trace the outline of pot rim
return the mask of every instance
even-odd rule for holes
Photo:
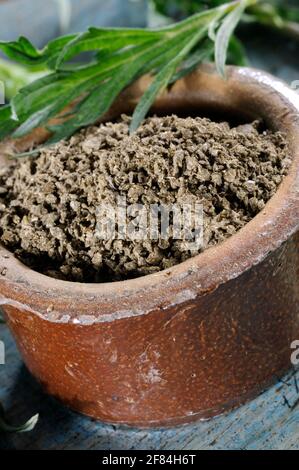
[[[255,69],[231,66],[227,68],[227,81],[220,78],[212,65],[205,65],[175,84],[171,90],[162,94],[155,105],[163,109],[172,101],[174,107],[184,101],[189,107],[199,92],[209,102],[222,100],[225,107],[233,101],[237,108],[243,102],[248,109],[252,100],[252,116],[257,108],[269,119],[269,123],[283,130],[287,135],[293,160],[290,170],[276,193],[268,202],[263,210],[235,234],[220,244],[205,251],[175,266],[157,273],[123,281],[93,284],[64,281],[55,279],[34,271],[15,258],[16,257],[0,244],[0,295],[0,304],[11,304],[33,312],[47,320],[57,322],[88,324],[142,315],[154,310],[182,304],[214,290],[222,284],[233,279],[260,262],[299,229],[299,96],[283,82],[267,73]],[[129,102],[132,108],[146,85],[142,78],[121,95],[119,103]]]

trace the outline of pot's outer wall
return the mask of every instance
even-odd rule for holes
[[[212,293],[174,308],[154,311],[147,315],[86,326],[50,323],[30,313],[8,306],[4,308],[8,322],[26,363],[34,376],[39,378],[47,392],[55,396],[75,410],[108,422],[145,426],[172,425],[213,416],[242,403],[267,386],[290,366],[290,343],[299,337],[298,280],[297,267],[294,261],[298,255],[298,246],[293,238],[256,267],[222,286]]]
[[[293,127],[288,134],[294,156],[294,164],[287,182],[267,205],[265,210],[236,235],[218,247],[210,250],[170,270],[134,281],[96,286],[77,285],[49,279],[24,267],[0,246],[0,263],[5,269],[0,277],[0,297],[8,323],[29,369],[50,393],[74,409],[107,422],[144,426],[172,425],[210,417],[237,406],[261,391],[291,366],[291,342],[299,338],[299,236],[297,232],[299,224],[298,199],[298,145]],[[285,97],[276,98],[277,91],[270,89],[273,100],[265,114],[270,124],[287,131],[287,126],[298,121],[298,116]],[[213,95],[201,89],[201,102],[212,102],[223,94],[223,111],[229,99],[219,87]],[[183,82],[185,89],[184,108],[193,102],[194,112],[194,89],[188,94],[188,79]],[[260,110],[262,89],[251,109],[248,103],[242,112],[254,116],[254,107]],[[269,92],[268,75],[263,75],[264,85],[254,85]],[[205,84],[206,72],[196,72],[196,79]],[[178,106],[183,99],[181,95],[178,99],[167,103],[167,107]],[[208,87],[214,79],[219,86],[219,77],[211,73]],[[238,81],[245,74],[244,69],[237,69]],[[161,99],[159,111],[167,110]],[[224,87],[227,92],[229,81]]]

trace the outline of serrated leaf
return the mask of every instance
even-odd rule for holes
[[[178,54],[166,65],[162,69],[157,75],[140,100],[134,112],[130,128],[131,133],[136,131],[142,121],[145,117],[154,101],[158,95],[160,93],[167,87],[178,66],[198,41],[204,36],[207,29],[203,28],[189,38],[188,36],[182,44],[182,48]]]
[[[20,62],[32,65],[39,62],[41,55],[39,51],[35,48],[29,40],[21,36],[17,41],[0,41],[0,49],[9,57],[14,60],[18,60]]]
[[[41,125],[63,109],[67,104],[80,97],[83,92],[89,92],[93,95],[89,103],[88,98],[77,105],[76,110],[76,117],[60,125],[60,131],[55,130],[55,136],[50,141],[57,141],[57,136],[67,137],[78,128],[93,122],[100,114],[107,111],[107,105],[96,107],[93,97],[96,92],[92,90],[105,79],[111,80],[115,75],[115,84],[112,88],[113,94],[113,99],[109,101],[109,107],[122,89],[141,73],[145,71],[142,65],[145,60],[148,64],[155,57],[161,56],[165,58],[165,52],[174,58],[181,48],[181,40],[187,37],[189,33],[182,34],[161,43],[159,47],[153,48],[147,43],[125,51],[118,55],[118,60],[108,60],[89,68],[83,68],[73,73],[68,93],[63,82],[63,78],[68,81],[69,73],[62,74],[62,80],[58,79],[61,72],[57,72],[57,78],[55,83],[54,77],[50,79],[46,77],[40,82],[46,86],[46,89],[37,84],[28,86],[26,91],[22,91],[23,99],[16,98],[13,102],[15,114],[19,116],[30,108],[29,118],[14,132],[13,137],[21,137],[36,127]],[[105,93],[106,85],[99,85],[97,89],[98,100],[105,103],[106,97]],[[88,115],[88,122],[81,112],[84,101],[92,107],[84,115]],[[52,103],[47,106],[45,96],[50,97],[49,87],[51,87]],[[32,99],[35,103],[33,108],[37,110],[32,114],[33,110]],[[40,96],[40,101],[37,101],[37,96]],[[84,78],[83,83],[78,79]],[[94,115],[93,109],[97,110]]]
[[[131,46],[132,44],[137,45],[156,42],[159,38],[163,39],[163,33],[157,31],[130,29],[110,30],[104,29],[90,28],[87,32],[79,35],[71,41],[67,43],[60,53],[58,57],[55,65],[57,69],[65,62],[73,58],[77,55],[83,52],[100,51],[104,51],[112,53],[125,47]]]
[[[222,23],[216,35],[215,46],[215,61],[218,73],[223,77],[225,77],[225,67],[227,55],[228,48],[230,39],[236,27],[240,21],[245,9],[247,5],[246,0],[242,0],[225,18]]]
[[[33,66],[45,64],[54,59],[56,60],[61,50],[67,43],[72,41],[78,35],[67,35],[53,40],[42,50],[37,49],[28,39],[21,37],[15,41],[0,41],[0,49],[11,59],[15,61],[26,65]]]
[[[16,116],[23,121],[33,114],[34,114],[54,100],[58,100],[64,94],[69,95],[71,100],[75,99],[82,91],[81,85],[95,79],[94,86],[104,79],[109,78],[110,74],[122,64],[124,65],[134,57],[139,55],[145,51],[156,51],[148,43],[123,52],[116,57],[109,56],[107,59],[93,65],[83,67],[74,71],[61,71],[53,73],[29,85],[21,90],[12,101],[11,105]],[[70,90],[79,91],[74,97],[73,93],[69,94]],[[156,48],[157,53],[160,48]]]
[[[88,96],[79,103],[76,107],[75,117],[58,126],[52,126],[48,129],[55,132],[49,142],[51,143],[63,138],[70,136],[78,127],[86,126],[94,122],[107,111],[122,89],[134,79],[142,73],[144,73],[143,60],[150,62],[153,57],[159,57],[162,51],[167,47],[168,51],[172,58],[176,56],[178,51],[181,47],[181,39],[186,38],[186,34],[184,33],[174,40],[174,38],[154,49],[150,47],[140,47],[139,52],[137,56],[133,54],[128,58],[124,64],[114,71],[114,76],[110,77],[106,83],[101,84]],[[177,43],[180,43],[179,47]]]
[[[155,76],[152,84],[135,110],[131,129],[145,116],[155,97],[173,80],[183,76],[208,57],[210,52],[203,40],[208,38],[209,25],[217,26],[217,21],[228,15],[219,29],[217,36],[222,32],[223,37],[228,34],[237,18],[233,15],[241,6],[241,1],[226,3],[220,7],[201,12],[179,23],[156,30],[113,28],[90,28],[86,33],[70,35],[52,40],[43,50],[36,49],[28,40],[20,38],[18,41],[0,44],[14,60],[31,64],[42,63],[53,69],[53,73],[23,88],[13,99],[8,111],[0,112],[0,139],[15,131],[14,136],[23,136],[39,125],[47,126],[51,118],[64,112],[64,122],[54,129],[54,138],[64,138],[84,126],[97,120],[107,109],[123,88],[130,84],[132,80],[145,73],[150,73]],[[83,51],[96,51],[97,53],[87,65],[72,64],[68,61]],[[219,37],[218,42],[218,67],[224,66],[226,51],[219,47]],[[204,52],[191,54],[188,61],[183,62],[196,46]],[[252,4],[256,0],[243,0],[242,5]],[[75,103],[75,107],[71,112],[69,106]]]
[[[82,83],[80,83],[76,86],[70,87],[69,91],[57,96],[57,98],[52,101],[52,103],[47,106],[40,105],[40,109],[33,114],[32,114],[17,128],[13,134],[13,137],[22,137],[36,128],[47,122],[51,118],[56,116],[73,101],[77,99],[80,95],[90,89],[94,88],[95,84],[94,78],[86,80]]]
[[[0,432],[15,433],[23,433],[32,431],[35,427],[38,421],[39,417],[39,415],[37,414],[28,420],[25,424],[17,426],[12,425],[5,420],[4,410],[0,402]]]
[[[179,70],[173,76],[170,83],[173,83],[182,78],[193,71],[198,65],[208,60],[212,57],[214,49],[214,45],[211,41],[206,43],[193,53],[188,58],[181,66]]]

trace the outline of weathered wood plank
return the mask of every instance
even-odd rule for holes
[[[40,420],[38,426],[32,433],[16,435],[0,435],[0,449],[110,449],[114,450],[143,449],[167,450],[178,449],[190,450],[201,449],[294,449],[299,450],[299,396],[298,391],[299,371],[292,371],[269,390],[255,400],[230,414],[212,420],[174,429],[158,430],[138,430],[101,424],[71,412],[43,393],[41,389],[23,366],[14,344],[5,326],[0,326],[0,339],[4,341],[6,346],[6,366],[0,366],[0,398],[13,422],[24,421],[33,414],[40,412]]]

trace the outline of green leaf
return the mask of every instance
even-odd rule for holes
[[[29,70],[27,66],[12,63],[10,60],[0,58],[0,82],[5,83],[5,99],[9,100],[13,98],[17,93],[20,89],[24,87],[33,81],[47,74],[49,70],[39,68],[39,70]]]
[[[109,80],[101,84],[88,96],[79,103],[76,107],[75,117],[65,123],[58,126],[52,126],[48,129],[55,132],[49,143],[55,142],[70,135],[79,127],[86,126],[96,121],[106,112],[125,85],[129,83],[146,70],[143,64],[145,60],[150,63],[154,56],[156,61],[161,56],[165,59],[165,52],[167,52],[173,59],[181,48],[181,40],[186,38],[186,33],[184,33],[164,43],[162,42],[160,46],[154,49],[148,46],[139,47],[137,55],[132,53],[130,58],[129,56],[124,63],[114,70],[113,75]]]
[[[32,431],[35,427],[37,423],[39,418],[38,414],[34,416],[30,419],[24,424],[19,426],[14,426],[8,423],[7,422],[4,415],[4,411],[2,406],[0,403],[0,432],[15,433],[23,433]]]
[[[178,61],[174,59],[164,67],[158,74],[150,86],[143,95],[134,112],[132,120],[130,127],[130,132],[132,133],[136,131],[142,121],[145,117],[158,94],[162,92],[167,86],[170,81],[172,76],[177,68]]]
[[[216,15],[210,23],[209,25],[208,34],[209,39],[215,42],[216,40],[216,30],[218,29],[219,25],[219,21],[220,21],[222,16],[221,12],[217,15]]]
[[[62,50],[57,59],[55,66],[57,70],[65,62],[73,58],[80,53],[90,51],[103,51],[111,53],[129,46],[148,43],[148,44],[156,42],[159,38],[163,38],[163,33],[158,31],[127,29],[113,30],[90,28],[87,32],[79,35],[72,41],[68,42]]]
[[[12,59],[17,60],[20,62],[28,64],[38,63],[40,59],[41,55],[39,51],[35,48],[29,40],[21,36],[17,41],[12,41],[8,42],[0,41],[0,48],[6,55]]]
[[[2,139],[9,135],[17,126],[18,122],[12,118],[11,109],[12,108],[8,105],[0,107],[0,139]]]
[[[115,57],[110,56],[105,60],[93,65],[82,67],[73,71],[63,71],[55,72],[33,83],[22,89],[12,102],[12,106],[14,113],[19,119],[24,120],[50,103],[64,94],[68,94],[70,89],[76,91],[75,96],[71,95],[71,99],[76,98],[82,91],[81,85],[85,83],[90,83],[90,80],[94,79],[94,84],[97,85],[104,79],[109,78],[115,69],[118,69],[121,64],[125,65],[129,61],[135,56],[139,56],[143,51],[156,51],[148,44],[144,44],[125,51]],[[157,54],[160,48],[156,48]]]
[[[229,39],[246,6],[254,4],[258,0],[241,0],[223,4],[219,7],[203,11],[176,24],[155,30],[119,28],[91,28],[85,33],[74,34],[55,39],[41,50],[36,49],[29,41],[23,38],[13,42],[0,42],[0,47],[14,60],[32,65],[43,64],[55,71],[26,86],[12,99],[10,106],[0,109],[0,139],[14,132],[13,137],[20,137],[27,134],[35,128],[41,126],[49,127],[49,121],[56,116],[64,116],[60,124],[51,127],[53,141],[67,137],[77,130],[96,121],[106,112],[120,92],[134,80],[147,72],[154,76],[153,82],[140,101],[134,113],[131,129],[134,130],[148,111],[156,96],[171,83],[191,71],[200,63],[210,57],[212,45],[208,35],[214,37],[214,32],[223,21],[216,35],[216,52],[218,68],[224,71],[224,67]],[[96,52],[86,66],[68,62],[84,51]],[[233,43],[230,50],[240,57],[241,51]],[[221,3],[216,0],[213,5]]]
[[[82,100],[81,104],[77,108],[75,117],[67,121],[66,124],[61,124],[58,126],[53,126],[48,129],[55,132],[49,141],[49,143],[57,142],[63,138],[66,138],[73,134],[78,127],[86,126],[94,122],[109,109],[111,105],[124,86],[124,84],[133,79],[138,70],[136,64],[134,63],[122,69],[122,72],[118,80],[109,79],[106,83],[101,84],[92,91],[89,96]]]
[[[221,26],[218,31],[216,35],[215,46],[215,60],[217,69],[219,74],[223,77],[225,77],[225,67],[227,55],[228,48],[230,39],[244,12],[245,8],[247,4],[246,0],[242,0],[238,6],[234,10],[229,13],[223,21]]]
[[[12,135],[12,137],[17,138],[24,136],[37,127],[43,122],[51,117],[56,111],[56,108],[59,112],[60,108],[56,101],[53,105],[49,105],[38,111],[27,119],[23,124],[16,129]]]
[[[95,93],[93,89],[105,79],[112,79],[112,73],[115,77],[115,86],[111,90],[116,90],[114,94],[115,99],[123,87],[137,77],[138,72],[145,73],[143,62],[150,63],[153,58],[161,57],[165,59],[165,54],[171,54],[171,58],[177,55],[181,47],[181,40],[187,37],[189,33],[184,32],[170,39],[162,41],[158,47],[152,49],[151,44],[146,43],[118,54],[117,60],[109,58],[94,66],[82,68],[72,73],[68,72],[57,72],[55,80],[53,74],[27,87],[14,99],[12,104],[15,114],[23,120],[26,112],[30,110],[29,118],[14,132],[13,137],[21,137],[36,127],[41,125],[61,111],[69,103],[78,98],[85,92]],[[55,132],[57,136],[70,136],[70,129],[74,132],[77,128],[87,125],[86,120],[79,111],[83,102],[76,107],[76,117],[67,125],[60,124],[61,132]],[[100,84],[98,94],[103,93],[103,101],[105,103],[104,86]],[[133,61],[133,73],[127,73],[127,69]],[[89,109],[86,113],[91,117],[95,114]],[[106,105],[103,110],[99,107],[102,114],[107,111]],[[53,100],[47,104],[51,95]],[[88,123],[94,122],[89,118]],[[109,107],[113,102],[109,101]],[[95,106],[92,99],[92,106]],[[119,80],[117,75],[121,77]]]
[[[214,46],[213,42],[207,40],[203,45],[192,54],[188,58],[182,65],[178,71],[173,76],[170,83],[173,83],[182,78],[193,71],[199,64],[211,59],[214,50]]]
[[[197,33],[193,33],[192,36],[188,37],[186,42],[181,43],[183,47],[177,55],[166,65],[162,69],[157,75],[142,97],[135,110],[132,119],[130,127],[130,133],[135,132],[146,115],[157,96],[166,88],[171,81],[171,79],[175,73],[178,66],[198,41],[200,41],[208,31],[209,23],[207,20],[202,26]],[[210,12],[206,14],[195,15],[201,19],[206,18],[210,18]]]
[[[198,33],[187,38],[182,45],[183,47],[177,55],[166,65],[162,69],[157,75],[142,97],[135,110],[132,119],[130,127],[130,133],[135,132],[146,115],[158,94],[164,90],[170,82],[178,66],[184,58],[199,40],[204,36],[205,30],[203,27]]]
[[[51,118],[57,116],[65,107],[79,96],[85,91],[91,89],[95,86],[94,78],[90,79],[91,80],[86,80],[78,85],[77,86],[69,87],[69,91],[61,94],[61,95],[57,93],[57,98],[53,99],[52,103],[45,107],[40,101],[39,104],[39,108],[34,114],[30,114],[27,120],[26,120],[17,128],[13,134],[13,137],[21,137],[32,131],[35,128],[40,126],[46,122]]]
[[[131,77],[121,69],[121,66],[126,67],[132,60],[136,61],[135,69],[140,70],[140,54],[149,59],[160,52],[160,48],[153,49],[147,44],[135,48],[130,51],[125,51],[122,56],[119,54],[118,59],[113,61],[109,60],[95,66],[83,68],[74,73],[62,72],[58,72],[54,75],[45,77],[38,82],[27,87],[13,100],[12,104],[15,115],[23,119],[27,115],[29,116],[14,133],[13,137],[21,137],[36,127],[44,123],[49,119],[61,111],[70,103],[81,96],[85,92],[90,92],[104,80],[111,78],[111,73],[115,74],[117,73],[121,76],[121,80],[116,78],[116,89],[118,89],[120,83],[124,86],[133,79],[134,72]],[[78,114],[74,122],[80,125],[79,117],[82,114]],[[89,116],[93,115],[89,109]],[[67,127],[61,125],[62,130]],[[100,89],[105,90],[101,84]],[[52,99],[48,105],[50,96]],[[81,125],[85,125],[83,119]],[[162,50],[165,47],[160,46]]]
[[[73,40],[78,35],[69,35],[63,37],[57,38],[52,41],[42,50],[37,49],[28,39],[21,37],[16,41],[0,41],[0,49],[11,59],[15,61],[26,65],[33,66],[50,63],[52,58],[56,61],[59,54],[62,48],[69,42]]]

